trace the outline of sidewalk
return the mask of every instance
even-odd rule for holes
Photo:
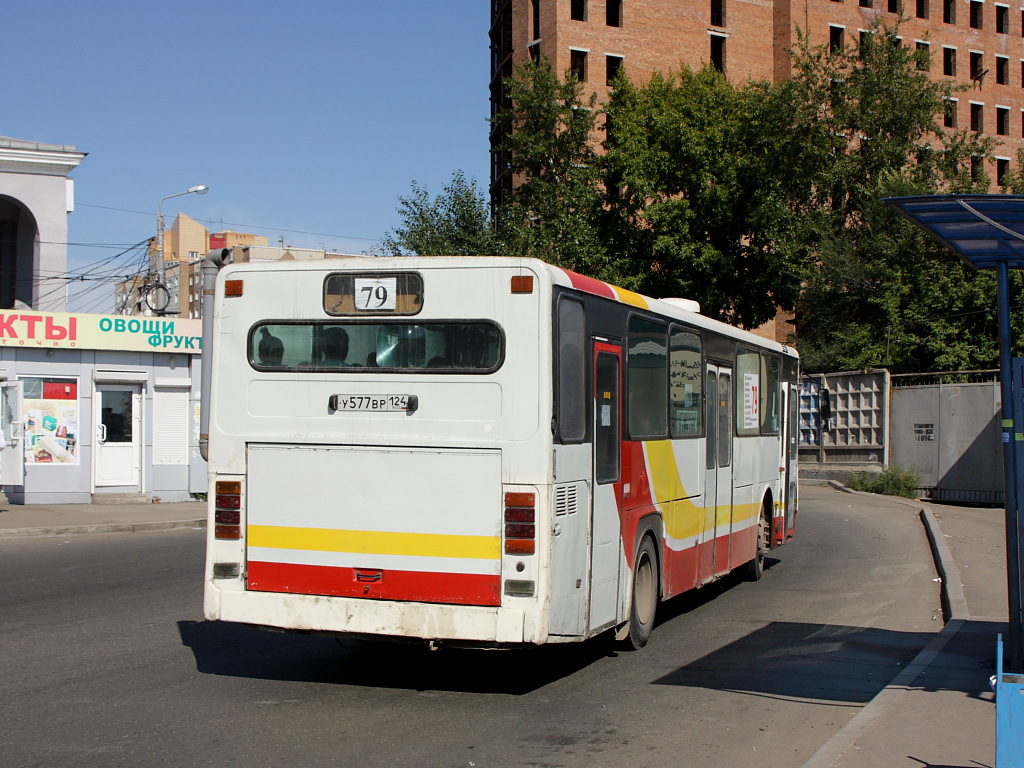
[[[908,501],[921,509],[921,518],[930,539],[942,584],[947,623],[931,643],[871,702],[805,764],[803,768],[987,768],[995,767],[995,703],[988,679],[995,673],[996,637],[1007,632],[1007,594],[1005,540],[1005,512],[1002,508],[960,507]],[[868,502],[871,494],[854,494]]]
[[[88,533],[108,533],[137,532],[181,528],[206,527],[206,502],[176,502],[170,503],[15,505],[8,504],[0,506],[0,538],[38,536],[61,536]]]

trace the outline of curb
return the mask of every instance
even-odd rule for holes
[[[937,570],[941,580],[941,594],[943,610],[949,622],[957,620],[966,621],[973,619],[970,613],[959,572],[948,544],[939,524],[932,511],[926,508],[921,508],[920,513],[931,547]]]
[[[138,523],[115,523],[73,526],[62,526],[6,529],[0,531],[0,539],[16,538],[51,537],[74,535],[114,533],[138,533],[154,531],[162,531],[189,528],[205,528],[207,521],[205,517],[199,519],[175,521],[158,521]]]
[[[937,571],[940,577],[942,605],[947,621],[940,631],[886,687],[855,715],[850,721],[815,752],[801,768],[833,768],[869,728],[893,706],[971,617],[968,608],[958,570],[949,547],[934,514],[926,508],[919,508],[919,514],[929,541]],[[836,483],[836,489],[851,493],[858,493]]]

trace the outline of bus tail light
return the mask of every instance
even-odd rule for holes
[[[241,536],[241,481],[216,481],[215,486],[215,497],[214,534],[217,539],[239,540]]]
[[[504,553],[511,555],[533,555],[535,551],[536,525],[535,514],[535,494],[530,492],[506,492],[504,498]]]

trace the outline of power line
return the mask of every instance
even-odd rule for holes
[[[272,232],[282,232],[340,239],[360,240],[370,242],[375,242],[380,239],[340,234],[315,232],[278,227],[222,221],[222,225],[230,227],[237,227],[247,229],[257,229]],[[78,202],[76,204],[81,206],[143,215],[153,217],[155,213]]]

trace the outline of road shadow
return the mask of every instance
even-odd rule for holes
[[[691,590],[668,600],[659,605],[656,618],[655,627],[670,622],[679,617],[692,612],[713,601],[723,594],[744,584],[750,584],[739,572],[731,572],[720,579],[695,590]],[[765,572],[779,564],[781,560],[766,555],[763,565]]]
[[[270,632],[225,621],[178,621],[180,640],[194,655],[197,670],[204,674],[299,682],[309,682],[422,691],[446,691],[524,695],[575,673],[601,659],[617,653],[610,637],[600,637],[589,643],[508,650],[480,650],[445,647],[433,652],[423,643],[360,643],[323,635]]]
[[[895,678],[936,635],[932,633],[896,631],[878,628],[809,623],[773,622],[654,681],[658,684],[741,692],[761,696],[843,703],[868,703]],[[924,691],[955,690],[973,698],[988,695],[988,677],[992,674],[994,639],[1000,625],[973,621],[958,632],[929,664],[926,673],[912,682],[909,687]]]

